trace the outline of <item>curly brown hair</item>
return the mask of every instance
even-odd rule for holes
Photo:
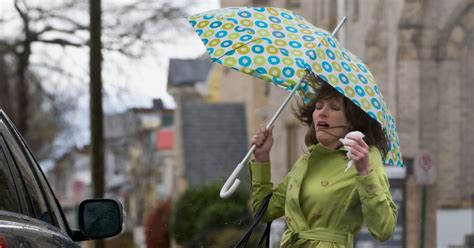
[[[333,87],[323,80],[318,77],[313,77],[310,84],[315,93],[308,103],[298,103],[297,108],[293,110],[296,117],[303,125],[308,126],[308,130],[305,136],[305,145],[310,146],[319,143],[316,137],[315,127],[312,116],[313,112],[315,111],[316,103],[319,99],[329,99],[338,96],[342,96],[345,108],[345,115],[352,128],[351,132],[356,130],[361,132],[365,135],[364,140],[368,146],[374,146],[378,148],[382,154],[382,157],[385,157],[388,151],[388,139],[381,126],[377,121],[372,118],[349,99],[341,94]]]

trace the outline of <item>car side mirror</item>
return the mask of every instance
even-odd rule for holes
[[[123,208],[120,202],[112,199],[89,199],[81,202],[79,206],[78,218],[79,228],[81,233],[90,239],[108,238],[117,235],[122,231],[123,217]]]

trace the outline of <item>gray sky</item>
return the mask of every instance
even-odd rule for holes
[[[162,98],[168,107],[175,107],[174,101],[166,90],[169,58],[194,58],[204,53],[206,49],[184,18],[180,20],[188,30],[187,35],[177,36],[170,44],[155,44],[156,52],[148,54],[143,59],[133,60],[116,53],[104,52],[103,76],[104,86],[108,96],[104,99],[104,110],[107,114],[121,112],[133,107],[150,107],[154,98]],[[89,118],[88,77],[89,56],[88,49],[64,48],[54,45],[47,45],[37,44],[32,47],[33,53],[31,58],[32,64],[32,69],[42,77],[45,89],[62,94],[76,94],[78,90],[81,96],[74,100],[78,110],[66,117],[74,127],[75,132],[57,140],[58,147],[64,147],[64,142],[68,141],[80,146],[89,143]],[[0,25],[0,38],[11,38],[19,34],[20,22],[18,15],[14,8],[13,0],[0,0],[0,19],[14,18],[15,22],[9,22],[9,25]],[[40,63],[46,59],[53,59],[59,61],[64,68],[68,68],[68,72],[82,78],[82,82],[62,78],[39,66],[33,64]],[[220,4],[218,0],[199,1],[195,0],[173,0],[176,4],[193,2],[197,3],[188,11],[192,14],[218,8]],[[57,0],[36,0],[34,1],[27,1],[29,5],[61,3]],[[128,0],[119,0],[123,3],[131,2]],[[107,0],[102,3],[107,5]]]

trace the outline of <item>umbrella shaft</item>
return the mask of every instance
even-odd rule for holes
[[[293,89],[288,95],[282,104],[274,115],[266,126],[266,128],[268,128],[272,126],[281,113],[283,109],[284,109],[291,98],[304,80],[305,80],[306,76],[304,77],[303,77],[297,85],[295,85]]]
[[[336,34],[345,22],[347,19],[347,18],[345,15],[343,18],[336,27],[333,31],[332,34],[332,36],[335,36]]]

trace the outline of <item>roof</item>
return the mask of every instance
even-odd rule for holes
[[[245,155],[248,149],[247,138],[245,108],[243,104],[239,103],[222,103],[216,104],[189,102],[183,103],[181,112],[182,124],[182,130],[183,148],[185,168],[185,175],[190,186],[196,186],[220,179],[223,183]],[[241,178],[243,182],[248,182],[248,172],[244,169],[241,174]]]
[[[170,59],[169,65],[168,80],[168,84],[174,86],[180,86],[193,85],[197,82],[202,82],[206,81],[209,72],[212,65],[208,60],[202,59]]]

